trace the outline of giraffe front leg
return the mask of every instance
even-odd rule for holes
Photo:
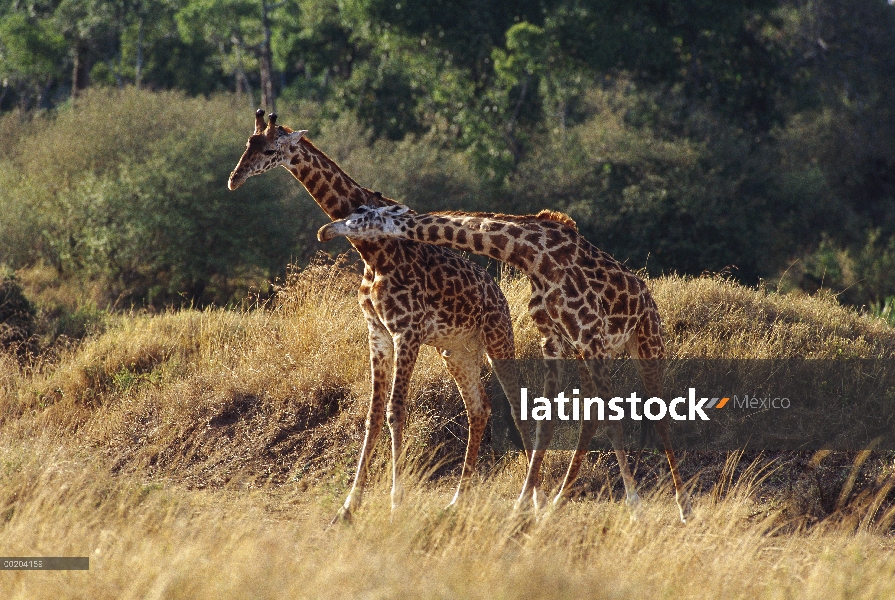
[[[675,491],[676,501],[678,505],[680,518],[682,523],[686,524],[692,515],[692,510],[691,501],[688,493],[683,484],[674,452],[672,448],[669,427],[669,420],[667,414],[663,419],[654,423],[655,428],[660,439],[663,445],[671,473]]]
[[[626,493],[626,503],[632,510],[632,519],[636,520],[641,501],[636,489],[636,482],[630,470],[624,445],[624,439],[621,421],[610,420],[607,425],[607,433],[617,458]],[[582,355],[585,359],[585,364],[589,372],[591,382],[600,396],[607,399],[610,395],[610,380],[607,361],[609,357],[608,351],[604,344],[602,336],[597,335],[592,338],[591,346],[582,351]],[[605,331],[603,323],[596,323],[596,331]],[[579,438],[579,453],[581,450],[581,442]],[[579,459],[577,467],[581,467]],[[578,475],[576,467],[574,475]],[[570,464],[570,475],[572,469]]]
[[[420,341],[416,336],[405,334],[397,334],[393,336],[395,355],[392,392],[386,415],[391,434],[392,444],[392,477],[391,506],[393,511],[401,504],[403,493],[403,487],[401,482],[400,463],[402,459],[403,441],[403,430],[406,420],[406,398],[412,373],[420,348]]]
[[[390,387],[393,358],[393,343],[390,335],[381,325],[368,321],[370,358],[372,378],[371,398],[365,425],[365,435],[354,480],[348,495],[333,521],[350,521],[352,514],[361,504],[368,471],[369,462],[374,447],[383,425],[387,393]]]
[[[620,421],[613,421],[609,423],[607,433],[616,455],[619,465],[626,493],[626,504],[634,511],[639,508],[641,504],[641,500],[636,490],[636,482],[631,472],[624,447],[623,430]],[[632,518],[636,519],[638,513],[632,512]]]

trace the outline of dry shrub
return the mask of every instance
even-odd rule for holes
[[[21,285],[15,276],[4,274],[0,268],[0,350],[12,349],[22,351],[27,348],[26,344],[34,333],[35,327],[35,309],[25,296]]]
[[[721,493],[703,498],[696,505],[696,518],[686,526],[675,523],[675,506],[668,495],[649,494],[636,522],[622,502],[575,502],[539,521],[511,512],[519,463],[474,487],[462,508],[444,512],[452,490],[408,477],[405,507],[393,515],[389,512],[387,485],[374,479],[363,508],[351,526],[326,527],[341,497],[327,484],[306,488],[294,484],[275,489],[190,491],[176,485],[147,483],[138,477],[111,476],[105,466],[38,437],[25,447],[0,446],[0,542],[10,556],[87,555],[91,571],[7,572],[1,585],[5,598],[65,597],[170,598],[394,597],[569,598],[591,597],[782,598],[887,598],[895,595],[895,555],[891,539],[871,529],[856,532],[836,524],[782,534],[776,523],[778,510],[755,502],[750,492],[766,473],[756,464],[740,477],[732,473],[740,457],[732,456],[717,483]]]
[[[838,304],[834,296],[823,292],[813,296],[801,294],[779,294],[762,287],[757,289],[745,287],[723,276],[693,278],[676,276],[649,279],[648,284],[658,305],[663,322],[670,356],[677,358],[739,358],[750,359],[773,358],[895,358],[895,331],[881,319],[859,314],[854,309]]]

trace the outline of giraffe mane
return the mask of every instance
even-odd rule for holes
[[[537,221],[552,221],[569,228],[578,233],[577,223],[568,215],[562,212],[545,209],[534,215],[518,215],[498,213],[480,212],[446,211],[441,211],[434,214],[450,217],[471,217],[496,219],[521,223],[529,223]]]
[[[368,195],[368,206],[373,206],[377,208],[381,208],[395,206],[404,206],[400,202],[384,196],[381,192],[372,190],[368,188],[362,188]],[[416,213],[408,208],[408,213],[411,214],[417,214]]]
[[[536,214],[534,218],[541,220],[548,220],[557,222],[578,232],[577,224],[572,217],[565,213],[545,209]]]
[[[306,135],[301,137],[298,143],[308,146],[314,151],[318,153],[327,161],[333,165],[335,165],[344,177],[352,184],[360,188],[360,184],[352,177],[339,167],[337,163],[310,141]],[[283,126],[279,126],[290,132],[293,130]]]

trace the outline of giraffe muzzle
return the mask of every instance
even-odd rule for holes
[[[230,175],[227,186],[230,191],[233,191],[239,188],[244,182],[246,178],[238,173],[235,169]]]
[[[344,232],[339,231],[338,222],[334,222],[325,225],[320,228],[317,233],[317,239],[321,242],[327,242],[340,235],[344,235]]]

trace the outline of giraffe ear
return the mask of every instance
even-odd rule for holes
[[[307,132],[307,130],[298,130],[300,131],[295,131],[287,135],[287,137],[290,142],[296,142],[302,138]]]
[[[267,126],[265,122],[264,117],[265,111],[262,109],[258,109],[255,113],[255,129],[254,134],[259,134],[263,132]]]
[[[404,214],[412,210],[408,206],[404,205],[395,205],[387,208],[386,211],[388,214],[396,216]]]

